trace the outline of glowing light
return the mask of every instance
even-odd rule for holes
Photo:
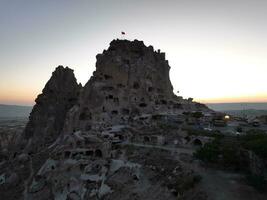
[[[229,120],[230,118],[230,116],[229,115],[225,115],[224,119],[225,117],[225,120]]]

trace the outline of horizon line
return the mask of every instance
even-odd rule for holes
[[[241,102],[243,101],[239,102],[206,102],[204,103],[200,101],[193,101],[196,102],[201,103],[206,105],[207,104],[267,104],[267,101],[261,102]],[[18,106],[29,107],[33,107],[35,105],[37,104],[13,104],[15,103],[10,104],[6,103],[1,103],[0,101],[0,105],[9,106]]]

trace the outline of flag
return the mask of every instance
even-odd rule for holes
[[[121,34],[124,35],[125,35],[125,32],[122,31]]]

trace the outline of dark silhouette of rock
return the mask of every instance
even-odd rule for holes
[[[81,87],[77,83],[72,69],[68,68],[69,67],[58,66],[45,86],[41,94],[37,97],[36,101],[36,105],[34,106],[29,118],[29,121],[23,134],[25,140],[31,141],[31,146],[38,148],[49,145],[54,142],[60,133],[62,129],[65,120],[66,114],[68,111],[77,101]]]
[[[208,109],[204,106],[202,108],[191,100],[185,100],[180,97],[175,96],[173,92],[173,88],[169,78],[169,73],[170,67],[165,57],[165,53],[161,53],[160,50],[154,51],[152,46],[146,47],[142,41],[114,40],[110,43],[110,47],[101,54],[97,55],[96,69],[90,79],[84,87],[79,100],[79,105],[70,112],[65,126],[64,131],[69,133],[78,130],[89,130],[92,128],[98,128],[107,125],[129,123],[135,117],[145,114],[150,114],[166,112],[173,112],[176,110],[187,109],[185,110],[196,109],[196,105],[200,109]]]
[[[152,46],[146,47],[142,41],[112,40],[109,48],[102,53],[97,55],[96,69],[88,82],[83,88],[77,83],[72,70],[61,66],[57,67],[41,94],[37,98],[28,123],[17,145],[18,150],[9,153],[10,159],[2,164],[0,178],[0,192],[4,193],[5,199],[43,199],[171,199],[177,199],[178,193],[186,193],[178,187],[177,179],[182,183],[188,179],[193,179],[194,173],[187,165],[183,166],[179,159],[172,157],[177,155],[169,152],[169,148],[173,152],[172,144],[175,140],[183,142],[181,134],[184,135],[182,127],[186,120],[185,112],[201,111],[209,112],[208,108],[201,104],[176,96],[169,78],[170,67],[164,53],[154,50]],[[163,148],[152,150],[150,143]],[[136,141],[141,144],[134,145]],[[7,183],[6,179],[13,183]],[[130,149],[127,145],[131,145]]]

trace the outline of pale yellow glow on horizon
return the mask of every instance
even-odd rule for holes
[[[212,46],[204,46],[204,44],[200,42],[196,42],[197,45],[188,46],[180,44],[183,48],[178,47],[176,51],[172,50],[171,52],[176,52],[178,57],[177,59],[171,54],[169,59],[171,67],[170,75],[175,91],[180,90],[180,95],[187,98],[192,97],[199,101],[208,103],[239,102],[267,102],[267,83],[266,79],[267,69],[267,56],[264,56],[264,49],[258,48],[260,49],[255,50],[255,46],[247,46],[246,48],[252,51],[245,51],[242,45],[223,45],[217,44],[216,48]],[[199,49],[195,47],[199,45]]]
[[[249,96],[243,96],[237,97],[239,96],[232,97],[228,97],[200,99],[197,98],[193,101],[204,103],[204,104],[209,103],[240,103],[244,102],[249,103],[263,103],[267,102],[267,95],[265,94],[261,94],[263,95]],[[2,93],[0,96],[0,102],[4,104],[10,104],[26,105],[34,105],[35,103],[34,101],[37,97],[38,93],[28,94],[18,93],[11,95],[10,96],[10,93],[3,95]]]
[[[183,96],[184,98],[193,97],[196,101],[204,103],[222,103],[245,102],[267,102],[267,83],[266,79],[267,69],[267,57],[264,57],[264,49],[250,52],[243,49],[242,45],[218,45],[217,47],[211,46],[206,46],[200,41],[195,41],[193,45],[189,46],[187,42],[185,45],[182,41],[178,40],[175,42],[161,47],[162,51],[166,52],[166,59],[168,59],[171,67],[170,75],[171,81],[174,87],[174,91],[180,91],[179,95]],[[51,75],[49,73],[42,77],[42,82],[39,82],[39,85],[33,85],[28,83],[38,80],[39,76],[32,76],[26,85],[21,79],[16,81],[21,81],[19,85],[15,81],[8,85],[0,87],[0,103],[33,105],[35,99],[42,89]],[[94,58],[89,67],[78,67],[74,68],[74,72],[78,81],[84,85],[89,79],[95,68],[92,62],[96,63]],[[63,56],[62,60],[66,59],[71,64],[67,65],[71,67],[76,63],[71,63],[72,58]],[[85,50],[84,55],[80,54],[76,60],[81,60],[86,57],[87,52]],[[83,61],[78,66],[84,66]],[[245,48],[256,48],[248,46]],[[150,45],[147,41],[146,45]]]
[[[34,91],[25,89],[13,88],[9,87],[11,88],[6,88],[4,91],[2,88],[0,95],[0,102],[1,104],[18,105],[25,105],[30,106],[35,104],[35,102],[34,102],[37,97],[37,96],[39,93],[39,91]]]
[[[240,96],[226,97],[206,99],[195,99],[195,101],[203,103],[263,103],[267,102],[267,94],[257,94],[259,95],[244,96]]]

